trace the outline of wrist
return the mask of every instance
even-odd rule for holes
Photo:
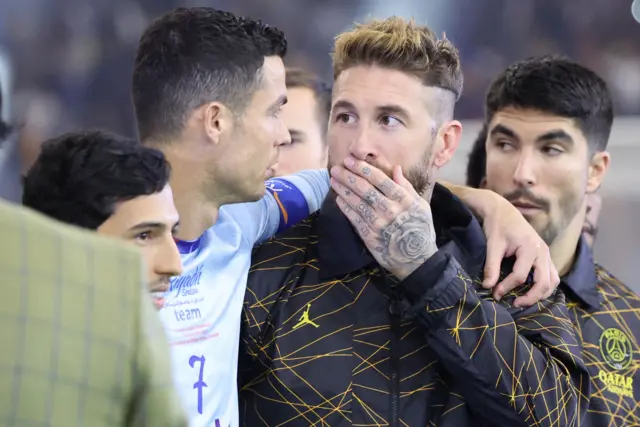
[[[467,188],[464,195],[461,199],[474,213],[475,215],[484,220],[495,212],[500,203],[501,196],[494,192],[489,190],[481,189]]]

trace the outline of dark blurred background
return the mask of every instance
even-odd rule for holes
[[[331,79],[330,50],[334,36],[357,21],[392,15],[411,16],[452,40],[460,48],[465,76],[465,90],[457,109],[458,118],[465,119],[465,140],[456,161],[444,171],[447,178],[462,182],[466,153],[482,116],[483,96],[491,79],[512,61],[533,55],[548,53],[563,53],[597,71],[607,80],[614,95],[618,118],[611,144],[613,160],[611,173],[603,190],[604,203],[599,239],[596,245],[596,256],[638,291],[640,282],[632,280],[640,275],[640,184],[638,136],[640,125],[640,25],[633,17],[631,0],[586,0],[576,1],[530,0],[392,0],[262,0],[1,0],[0,5],[0,76],[4,89],[4,116],[19,125],[24,125],[23,150],[34,152],[43,138],[80,127],[101,127],[133,136],[132,108],[129,95],[131,70],[135,47],[142,30],[154,17],[171,8],[179,6],[212,6],[259,18],[284,30],[291,45],[286,65],[303,66]]]

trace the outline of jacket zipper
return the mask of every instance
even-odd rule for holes
[[[399,384],[399,365],[400,361],[398,348],[399,344],[398,339],[400,332],[400,313],[401,311],[399,298],[394,285],[391,289],[392,293],[389,307],[391,322],[390,359],[391,368],[390,385],[390,401],[391,417],[389,427],[400,427],[399,420],[399,401],[400,397]]]

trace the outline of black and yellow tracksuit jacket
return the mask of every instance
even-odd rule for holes
[[[412,426],[462,427],[471,426],[577,426],[590,394],[590,380],[562,292],[525,310],[510,306],[514,293],[497,302],[480,286],[486,247],[481,227],[464,205],[442,187],[436,186],[431,203],[438,240],[439,251],[401,283],[377,264],[333,201],[328,197],[318,214],[255,249],[245,299],[239,369],[241,425],[248,427],[274,426]]]
[[[594,264],[591,250],[583,238],[579,243],[574,263],[569,273],[562,278],[560,287],[566,296],[572,322],[576,325],[580,342],[583,348],[583,357],[591,376],[591,392],[588,411],[581,419],[580,427],[623,427],[640,426],[640,321],[640,298],[600,265]]]

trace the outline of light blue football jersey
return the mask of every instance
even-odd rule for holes
[[[164,295],[164,306],[158,311],[170,345],[173,362],[174,381],[193,427],[238,427],[237,369],[241,313],[253,246],[287,227],[304,219],[319,208],[329,189],[329,178],[326,170],[309,170],[287,177],[268,180],[266,195],[258,202],[222,206],[218,221],[198,239],[191,242],[177,241],[185,271],[181,276],[172,279],[170,290]]]

